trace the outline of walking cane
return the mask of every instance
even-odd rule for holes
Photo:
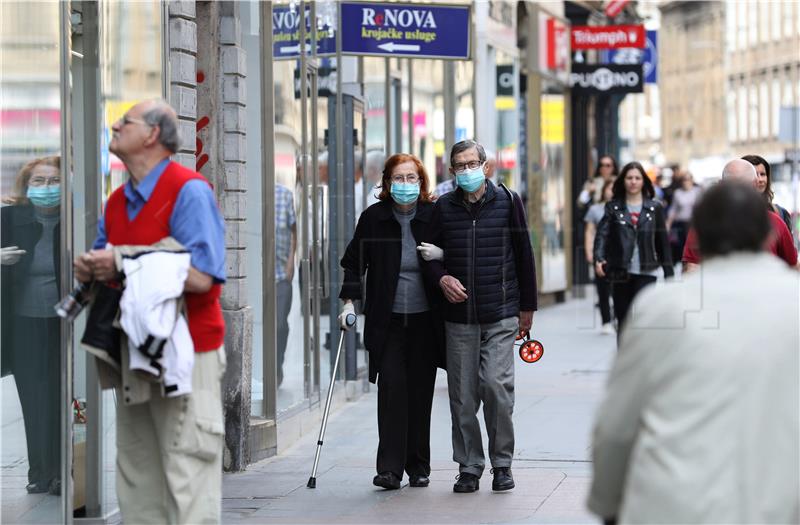
[[[333,390],[345,333],[345,328],[340,328],[340,337],[336,357],[331,375],[323,417],[317,443],[317,447],[313,467],[312,472],[307,484],[307,488],[316,488],[316,476],[318,465],[329,413]],[[345,322],[348,327],[354,326],[357,318],[353,313],[346,316]]]

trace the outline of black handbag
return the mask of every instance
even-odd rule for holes
[[[105,352],[109,358],[118,364],[122,363],[120,350],[122,330],[114,325],[119,313],[121,299],[123,291],[121,287],[114,287],[101,283],[96,283],[93,287],[93,297],[81,343]]]

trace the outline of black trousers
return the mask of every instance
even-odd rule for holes
[[[636,295],[640,291],[645,287],[656,282],[656,277],[648,275],[636,274],[628,274],[627,279],[613,282],[612,289],[615,315],[618,321],[618,334],[620,333],[627,316],[630,306]]]
[[[393,314],[388,327],[387,341],[384,348],[378,375],[378,420],[379,442],[376,467],[378,473],[392,472],[402,479],[404,471],[411,475],[430,475],[430,421],[436,370],[433,358],[434,354],[433,327],[431,313],[425,312],[416,314]]]
[[[60,339],[60,319],[56,317],[52,318],[35,318],[16,316],[13,335],[13,373],[22,410],[24,423],[29,467],[28,476],[28,483],[47,482],[60,476],[60,383],[61,356]]]
[[[611,322],[611,313],[610,302],[611,288],[608,279],[595,276],[595,284],[599,308],[601,315],[602,323],[606,324]]]
[[[675,241],[672,245],[673,264],[676,264],[682,260],[682,257],[684,248],[690,227],[690,223],[686,221],[675,221],[672,225],[672,230],[674,233]]]
[[[288,318],[292,303],[292,296],[293,294],[291,281],[285,279],[276,282],[276,320],[277,374],[278,385],[282,384],[283,376],[283,367],[289,332],[289,327]]]

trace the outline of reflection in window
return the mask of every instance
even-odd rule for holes
[[[125,169],[121,161],[113,154],[106,155],[113,123],[120,118],[138,101],[162,96],[162,64],[160,3],[154,0],[132,2],[116,2],[109,1],[101,3],[101,51],[103,55],[101,71],[101,79],[103,98],[103,146],[104,151],[103,180],[103,198],[126,180]]]
[[[59,3],[0,2],[0,134],[1,262],[2,325],[0,398],[2,402],[2,427],[1,522],[9,523],[58,522],[61,515],[60,396],[62,347],[60,337],[60,322],[52,307],[59,299],[61,171],[60,146],[61,135],[59,21]]]

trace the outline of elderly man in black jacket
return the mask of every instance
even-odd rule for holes
[[[469,493],[479,489],[479,478],[486,467],[477,413],[482,401],[489,442],[489,455],[494,475],[492,489],[496,491],[509,490],[515,486],[511,471],[514,443],[512,414],[514,402],[514,341],[518,332],[530,330],[537,301],[535,267],[523,204],[517,195],[485,178],[487,167],[485,150],[478,142],[468,140],[454,144],[450,156],[450,171],[456,178],[456,189],[440,197],[435,206],[428,237],[431,243],[443,248],[444,258],[431,260],[425,265],[426,277],[440,286],[448,302],[444,310],[447,342],[448,383],[452,422],[453,459],[459,463],[460,476],[454,486],[454,492]]]

